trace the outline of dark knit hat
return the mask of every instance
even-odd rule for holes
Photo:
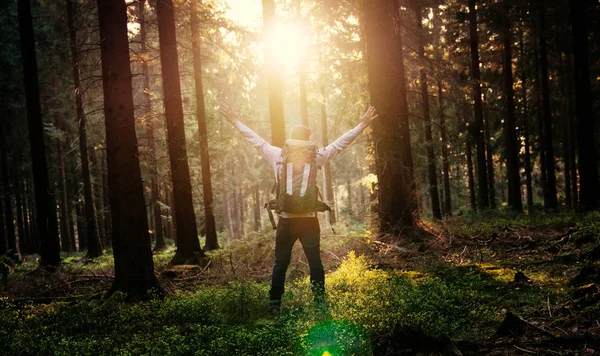
[[[307,141],[310,140],[311,133],[311,129],[306,126],[302,125],[297,125],[292,128],[291,135],[291,139],[299,140],[303,140]]]

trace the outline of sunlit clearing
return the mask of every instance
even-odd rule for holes
[[[296,23],[277,23],[273,31],[267,35],[267,47],[269,55],[275,63],[274,64],[290,71],[298,68],[303,58],[308,57],[309,41],[309,35],[307,31],[300,28]]]

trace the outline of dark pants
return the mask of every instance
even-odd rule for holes
[[[320,256],[320,229],[318,220],[315,216],[314,218],[280,218],[277,226],[275,252],[275,262],[272,275],[272,284],[270,292],[270,300],[274,303],[279,303],[284,292],[284,286],[287,269],[291,259],[292,249],[297,239],[299,239],[302,245],[309,264],[311,287],[315,298],[320,298],[324,296],[324,284],[325,280],[323,267]]]

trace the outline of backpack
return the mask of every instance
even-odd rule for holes
[[[275,185],[276,198],[268,204],[269,208],[275,211],[296,214],[311,213],[319,211],[326,211],[330,210],[329,206],[318,199],[320,195],[316,182],[318,168],[317,163],[317,147],[312,141],[291,140],[287,140],[282,149],[282,160],[277,163],[279,167]]]

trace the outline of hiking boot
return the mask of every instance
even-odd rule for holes
[[[281,301],[279,300],[273,300],[269,302],[269,304],[268,311],[271,316],[277,317],[280,315],[281,309]]]

